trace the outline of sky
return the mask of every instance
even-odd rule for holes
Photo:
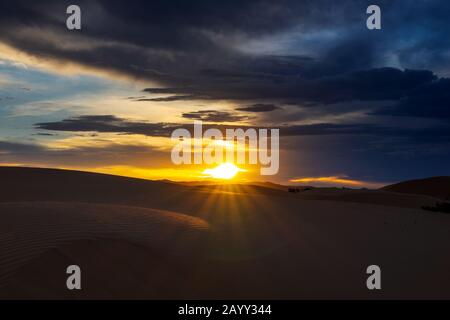
[[[404,180],[450,174],[450,41],[449,2],[428,0],[364,1],[117,1],[76,1],[81,10],[82,30],[68,30],[66,9],[73,1],[5,1],[0,2],[0,165],[64,168],[116,174],[152,179],[195,180],[204,179],[205,165],[173,165],[170,155],[172,146],[170,136],[174,129],[191,126],[194,120],[201,120],[210,127],[280,128],[280,169],[275,176],[261,176],[256,166],[244,166],[235,178],[244,181],[263,180],[286,184],[333,185],[355,187],[375,187]],[[381,30],[368,30],[366,8],[374,3],[381,8]]]

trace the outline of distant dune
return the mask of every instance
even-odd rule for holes
[[[353,298],[386,299],[411,298],[450,298],[450,255],[450,215],[420,210],[421,205],[435,203],[436,197],[426,195],[404,194],[387,190],[354,190],[331,188],[315,188],[297,193],[289,193],[286,189],[251,185],[187,185],[161,181],[152,181],[72,171],[23,168],[0,168],[0,298],[7,298],[211,298],[216,299],[271,298],[275,299],[320,298],[334,299]],[[82,270],[82,291],[70,291],[65,288],[66,266],[78,264]],[[366,266],[378,264],[382,270],[382,291],[369,291],[366,287]]]
[[[440,177],[433,177],[424,179],[412,180],[398,183],[381,188],[383,190],[401,193],[413,194],[426,195],[447,200],[450,200],[450,176],[442,176]]]

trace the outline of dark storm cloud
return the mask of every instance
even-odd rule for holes
[[[410,128],[399,128],[367,123],[357,124],[346,124],[318,123],[320,124],[300,125],[291,125],[279,127],[281,136],[302,136],[365,135],[382,138],[391,137],[407,138],[416,141],[428,142],[431,141],[450,141],[450,125],[445,125],[412,129]],[[111,115],[91,116],[85,116],[66,119],[57,122],[39,123],[34,126],[42,130],[76,132],[88,132],[134,134],[139,134],[158,137],[169,137],[175,129],[182,128],[186,128],[193,133],[193,124],[137,122],[117,117]],[[225,129],[235,129],[237,126],[217,124],[219,125],[203,125],[203,131],[212,128],[216,128],[225,132]],[[263,128],[265,127],[247,126],[238,126],[243,129],[254,128]]]
[[[43,57],[79,62],[88,65],[121,72],[136,77],[158,81],[168,84],[187,84],[202,74],[201,70],[227,70],[238,69],[242,63],[250,64],[251,60],[245,55],[241,54],[230,48],[228,41],[220,41],[222,36],[226,38],[236,35],[259,36],[276,33],[298,24],[299,12],[303,12],[304,22],[315,21],[308,13],[314,13],[317,8],[301,2],[241,1],[214,2],[208,1],[78,1],[78,5],[82,8],[83,29],[79,32],[70,32],[65,28],[66,8],[71,3],[67,1],[41,1],[37,3],[21,0],[13,2],[2,1],[0,5],[0,39],[5,42],[24,51]],[[40,36],[32,35],[33,28],[41,32]],[[77,43],[83,44],[81,48],[76,48]]]
[[[206,110],[200,110],[202,111],[197,111],[185,113],[181,114],[183,118],[199,120],[210,122],[230,122],[239,121],[247,119],[249,117],[238,114],[226,111]]]
[[[197,96],[191,95],[171,95],[173,96],[154,98],[140,98],[133,101],[144,102],[168,102],[181,101],[185,101],[198,99],[202,98]]]
[[[86,115],[67,119],[57,122],[37,123],[34,128],[55,131],[80,132],[118,133],[133,134],[140,134],[150,136],[161,136],[165,137],[170,135],[172,131],[182,126],[177,124],[161,123],[135,122],[120,118],[113,115],[100,115],[96,116]]]
[[[240,107],[235,109],[235,110],[249,112],[270,112],[281,108],[277,106],[272,104],[263,104],[259,103],[261,104],[256,104],[244,107]]]
[[[202,99],[233,99],[237,100],[276,99],[286,102],[326,104],[342,102],[363,101],[397,100],[405,96],[411,91],[421,85],[431,82],[437,78],[431,71],[423,70],[401,70],[393,68],[378,68],[364,71],[358,71],[331,76],[326,76],[315,79],[304,79],[297,76],[278,74],[272,74],[270,81],[261,77],[257,74],[253,75],[243,73],[234,75],[235,80],[227,85],[211,83],[205,84],[200,87],[194,87],[162,90],[150,88],[146,89],[147,92],[160,92],[176,94],[181,94],[167,97],[144,99],[138,101],[168,101]]]
[[[409,145],[424,143],[437,143],[441,142],[448,143],[450,140],[450,126],[446,125],[417,128],[402,128],[372,124],[343,124],[321,123],[323,124],[303,125],[289,126],[282,128],[281,132],[286,136],[333,136],[338,135],[361,136],[369,136],[374,138],[379,141],[388,141],[387,144],[393,144],[392,141],[403,139],[402,142],[408,141]]]
[[[36,133],[32,134],[34,135],[39,136],[55,136],[55,134],[40,132]]]
[[[450,79],[446,78],[427,83],[419,87],[404,98],[391,107],[386,107],[374,112],[373,114],[378,115],[406,116],[411,117],[436,118],[450,120]]]
[[[189,90],[185,90],[178,88],[146,88],[142,90],[144,91],[143,92],[154,94],[171,94],[181,92],[185,92]]]
[[[131,121],[111,115],[100,115],[98,116],[84,115],[77,117],[69,118],[54,122],[39,123],[35,124],[35,128],[42,130],[70,132],[87,132],[110,133],[133,134],[139,134],[156,137],[170,137],[173,131],[179,128],[185,128],[193,132],[193,124],[165,123],[155,123]],[[228,115],[226,114],[202,112],[186,114],[185,118],[190,118],[200,116],[216,122],[223,121]],[[222,130],[236,127],[218,124],[212,127]],[[210,125],[203,125],[204,131],[212,126]]]
[[[134,77],[158,82],[162,87],[144,89],[145,93],[152,95],[134,101],[163,102],[217,99],[259,101],[265,99],[279,103],[325,104],[357,100],[370,101],[404,99],[409,91],[435,78],[431,71],[416,71],[379,67],[387,64],[386,57],[391,56],[405,62],[404,66],[431,68],[438,59],[441,68],[450,47],[447,35],[450,28],[445,13],[450,4],[437,1],[417,2],[413,4],[403,1],[377,1],[383,10],[383,31],[371,32],[365,28],[366,10],[371,1],[276,1],[259,0],[249,1],[109,1],[103,0],[78,2],[82,9],[83,29],[79,32],[69,32],[65,27],[65,10],[70,1],[48,1],[32,2],[20,0],[0,3],[0,40],[23,51],[48,59],[77,62],[98,68],[115,71]],[[293,45],[282,54],[263,54],[254,50],[242,51],[247,41],[273,37],[273,42],[289,32],[297,32],[300,40],[292,39]],[[416,62],[426,56],[427,66]],[[420,25],[412,23],[413,18],[419,17]],[[311,41],[300,39],[307,34]]]
[[[170,97],[150,97],[148,101],[158,102],[197,99],[292,99],[300,101],[318,101],[323,102],[362,99],[380,99],[384,96],[400,97],[395,80],[384,79],[380,72],[371,70],[384,52],[379,52],[381,40],[391,40],[390,34],[402,31],[401,22],[390,17],[392,9],[403,15],[402,9],[409,8],[409,4],[393,4],[388,1],[378,1],[387,13],[386,24],[391,29],[390,33],[370,33],[365,28],[365,9],[370,1],[357,1],[336,3],[332,1],[211,1],[79,1],[83,15],[83,28],[81,32],[69,32],[65,27],[65,9],[69,1],[46,1],[37,3],[26,1],[2,2],[0,9],[0,40],[20,49],[42,57],[73,61],[110,70],[114,70],[136,77],[158,81],[170,89],[147,89],[148,94],[172,93]],[[319,40],[319,53],[313,56],[291,55],[262,55],[258,53],[245,53],[233,47],[233,38],[241,36],[245,39],[258,39],[262,37],[281,35],[296,28],[301,28],[303,33],[339,30],[340,34],[328,40]],[[39,28],[42,37],[33,36],[33,27]],[[353,73],[353,71],[368,69],[367,74]],[[414,4],[413,9],[420,13],[421,6]],[[357,86],[362,75],[362,86]],[[378,87],[367,88],[364,84]],[[442,24],[440,18],[434,23]],[[82,47],[76,48],[78,42]]]

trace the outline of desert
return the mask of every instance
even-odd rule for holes
[[[0,208],[0,294],[1,298],[51,299],[126,299],[137,298],[170,299],[206,298],[221,299],[323,299],[351,298],[388,299],[419,298],[450,298],[449,267],[450,214],[420,209],[440,200],[440,187],[436,196],[377,190],[356,190],[332,188],[318,188],[294,194],[281,186],[237,184],[205,185],[146,180],[66,170],[2,167],[0,171],[1,181]],[[67,265],[79,265],[82,271],[83,290],[71,291],[65,287]],[[378,264],[382,272],[382,290],[370,291],[365,286],[367,265]]]

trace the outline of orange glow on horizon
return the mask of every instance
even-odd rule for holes
[[[290,182],[305,183],[316,183],[339,184],[343,184],[355,186],[363,186],[364,182],[344,178],[336,176],[330,176],[326,177],[309,177],[293,179],[289,180]]]

